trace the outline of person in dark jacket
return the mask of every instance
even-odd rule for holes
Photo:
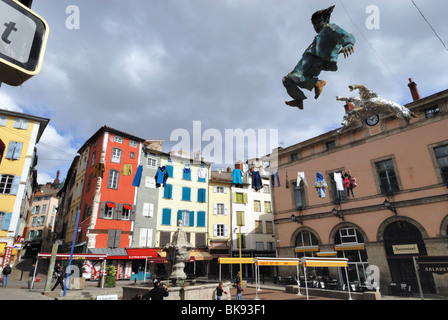
[[[216,289],[217,296],[217,300],[222,300],[222,293],[226,294],[228,293],[224,290],[223,286],[223,282],[220,282]]]
[[[3,275],[3,279],[2,286],[5,287],[6,287],[8,283],[8,279],[11,272],[12,272],[12,268],[8,265],[6,265],[3,269],[2,273]]]
[[[169,295],[167,286],[166,285],[160,286],[160,281],[156,279],[154,281],[154,288],[152,289],[148,292],[143,295],[142,299],[145,300],[164,300],[164,297],[166,297]]]
[[[54,291],[58,284],[60,285],[62,290],[64,290],[64,274],[62,268],[58,262],[54,269],[54,271],[56,278],[56,282],[54,286],[51,290],[52,291]]]

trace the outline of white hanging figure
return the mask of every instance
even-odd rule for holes
[[[370,117],[383,113],[389,113],[393,112],[396,117],[403,119],[409,124],[411,117],[416,117],[414,113],[407,108],[399,104],[383,98],[373,91],[363,85],[350,85],[349,87],[350,91],[359,90],[360,97],[346,97],[336,96],[336,100],[350,102],[356,107],[345,114],[342,123],[343,127],[338,132],[340,133],[344,128],[352,126],[357,123],[365,120]]]

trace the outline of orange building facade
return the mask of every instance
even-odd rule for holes
[[[362,288],[366,282],[368,267],[376,271],[369,277],[379,283],[379,291],[388,293],[394,283],[399,286],[403,283],[408,291],[419,293],[418,282],[412,257],[448,256],[448,89],[424,98],[420,98],[413,87],[414,102],[404,105],[416,114],[409,124],[390,115],[380,115],[380,121],[374,126],[364,123],[341,133],[334,130],[287,148],[278,148],[279,164],[278,171],[280,186],[272,189],[274,206],[278,257],[326,256],[349,258],[348,274],[350,283]],[[419,270],[422,292],[448,294],[448,274],[428,273]],[[326,281],[336,280],[342,286],[345,281],[345,274],[334,268],[323,269],[316,268],[313,272],[315,276]],[[318,173],[322,174],[325,184],[315,184]],[[294,270],[280,269],[279,274],[286,276]],[[352,181],[344,185],[345,175],[350,176]]]

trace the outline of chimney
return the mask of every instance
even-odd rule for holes
[[[417,84],[411,80],[413,79],[411,78],[409,78],[409,81],[408,86],[410,89],[413,100],[414,101],[419,100],[420,98],[419,91],[418,93]]]
[[[230,173],[232,172],[232,170],[230,166],[228,167],[227,168],[227,172]]]

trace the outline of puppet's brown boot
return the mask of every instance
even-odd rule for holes
[[[303,100],[290,100],[292,101],[287,101],[284,103],[292,107],[297,107],[301,110],[303,110]]]
[[[324,86],[326,85],[326,81],[322,80],[318,80],[314,88],[315,93],[315,97],[313,98],[317,99],[320,95],[322,91]]]

